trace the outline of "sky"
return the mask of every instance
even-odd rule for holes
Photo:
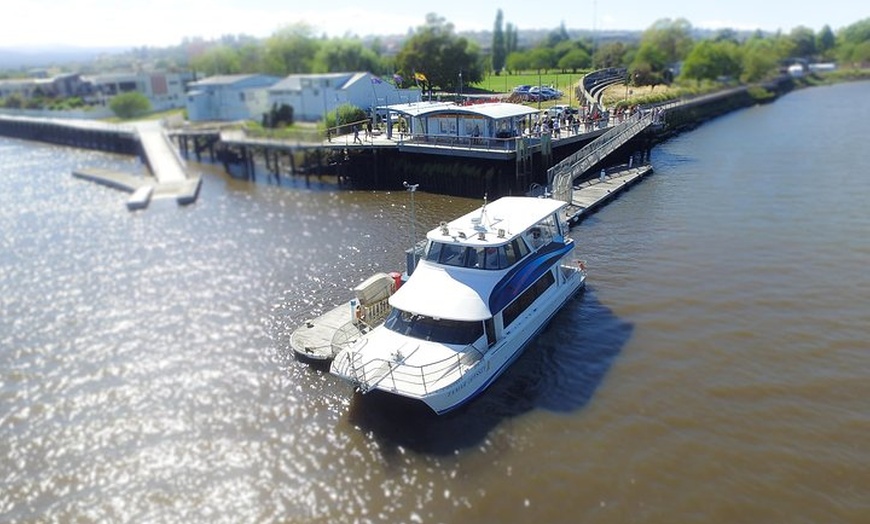
[[[426,14],[433,12],[452,23],[457,30],[492,30],[497,10],[502,9],[505,24],[510,23],[519,29],[556,29],[563,23],[567,29],[643,30],[662,18],[686,18],[694,27],[714,29],[724,28],[790,32],[794,27],[803,26],[817,31],[827,24],[835,31],[870,16],[865,2],[858,0],[795,1],[787,4],[765,0],[610,0],[505,0],[493,2],[476,0],[440,0],[431,3],[385,0],[19,0],[4,8],[0,24],[0,47],[50,46],[111,47],[170,46],[180,44],[185,37],[212,39],[227,34],[266,37],[283,27],[303,21],[314,27],[316,34],[332,37],[401,34],[424,23]]]

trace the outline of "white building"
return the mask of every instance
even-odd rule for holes
[[[210,77],[189,84],[186,107],[189,121],[221,121],[260,120],[263,114],[267,112],[271,106],[268,96],[267,89],[279,81],[279,77],[255,74],[245,75],[222,75]]]
[[[158,72],[130,72],[126,73],[103,74],[86,77],[92,86],[93,96],[99,97],[102,102],[106,102],[116,95],[129,92],[138,92],[144,95],[151,101],[152,109],[160,111],[182,107],[185,105],[185,93],[187,85],[193,78],[193,74],[189,72],[176,73]]]
[[[384,79],[366,72],[352,72],[348,73],[310,74],[291,75],[268,89],[269,106],[286,104],[294,109],[294,119],[301,121],[314,121],[323,120],[326,114],[346,103],[367,110],[379,106],[402,103],[419,102],[421,98],[421,91],[417,89],[400,89]]]

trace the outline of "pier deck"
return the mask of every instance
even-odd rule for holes
[[[598,178],[586,181],[573,187],[572,200],[568,207],[567,213],[569,217],[569,224],[575,225],[594,212],[600,207],[645,176],[653,171],[652,166],[647,164],[619,170]]]
[[[351,307],[349,303],[344,303],[314,319],[308,320],[292,333],[290,343],[295,352],[304,359],[315,362],[330,362],[334,356],[334,346],[335,352],[350,345],[365,333],[366,327],[363,323],[355,324],[350,321]]]

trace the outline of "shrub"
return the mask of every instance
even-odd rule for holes
[[[337,107],[334,111],[327,114],[325,122],[325,128],[330,129],[337,130],[337,134],[346,134],[351,132],[354,124],[358,124],[366,120],[367,116],[365,111],[351,104],[344,104]]]
[[[151,104],[148,98],[143,94],[136,92],[129,92],[114,96],[110,102],[110,108],[119,118],[126,119],[134,118],[148,113],[151,109]]]

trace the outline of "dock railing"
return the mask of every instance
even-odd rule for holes
[[[392,309],[389,303],[389,297],[387,297],[369,304],[360,304],[361,312],[359,320],[368,326],[373,327],[383,322],[386,317],[388,316]]]
[[[568,202],[572,202],[573,181],[582,175],[607,156],[643,131],[654,122],[654,114],[651,110],[636,113],[620,124],[613,127],[596,139],[548,170],[548,185],[553,198]]]
[[[392,359],[376,358],[364,360],[365,356],[356,351],[344,353],[345,362],[343,363],[350,377],[355,381],[361,392],[366,393],[378,387],[394,390],[417,391],[427,394],[437,389],[436,384],[453,374],[458,374],[456,378],[460,378],[478,363],[483,356],[483,352],[474,345],[469,345],[453,355],[438,361],[420,365],[409,365],[406,361],[419,349],[419,345],[406,355],[397,355]]]

